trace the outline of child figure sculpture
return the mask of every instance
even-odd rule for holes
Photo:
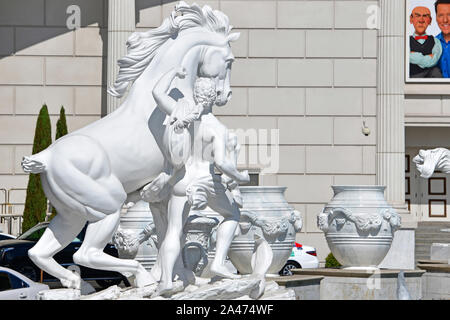
[[[167,229],[159,251],[161,278],[156,294],[169,294],[173,287],[173,270],[180,253],[183,230],[190,209],[202,209],[208,205],[224,217],[217,231],[216,253],[210,269],[213,274],[223,277],[234,278],[239,277],[228,271],[224,264],[227,253],[240,219],[241,200],[237,185],[250,181],[247,171],[239,172],[236,167],[238,148],[236,136],[229,133],[227,129],[212,113],[212,107],[216,99],[215,81],[208,78],[197,78],[194,87],[194,105],[185,98],[176,101],[167,93],[173,80],[177,77],[183,79],[186,75],[184,69],[173,69],[161,77],[153,91],[153,95],[159,107],[167,114],[165,138],[164,142],[166,159],[170,164],[169,169],[144,188],[141,194],[144,200],[151,202],[160,201],[169,196],[168,206]],[[223,177],[215,173],[215,167],[225,175]]]

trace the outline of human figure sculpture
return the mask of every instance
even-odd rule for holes
[[[212,274],[229,278],[237,278],[224,266],[227,253],[240,219],[239,204],[235,201],[231,192],[223,181],[241,183],[249,182],[249,176],[247,172],[239,172],[236,167],[236,163],[238,148],[237,137],[228,132],[227,128],[212,114],[212,108],[216,99],[216,90],[214,81],[208,78],[199,78],[195,81],[193,94],[194,104],[184,99],[175,100],[167,93],[175,78],[186,78],[186,73],[181,69],[173,69],[163,75],[153,89],[153,95],[159,106],[167,115],[166,121],[165,140],[167,148],[165,153],[168,161],[169,168],[143,189],[142,195],[144,200],[151,202],[162,200],[168,195],[167,229],[159,251],[159,255],[161,271],[161,279],[155,295],[162,295],[170,293],[173,287],[173,270],[181,251],[181,238],[186,220],[191,209],[204,209],[207,205],[224,217],[217,230],[216,253],[210,269]],[[224,178],[214,172],[215,168],[228,177]],[[235,186],[232,190],[236,191]]]
[[[69,134],[58,140],[42,152],[23,158],[22,165],[26,173],[40,174],[44,192],[58,213],[53,219],[42,237],[29,252],[29,256],[39,268],[61,280],[63,286],[80,289],[80,277],[61,266],[53,259],[54,255],[70,243],[88,221],[86,236],[81,247],[74,256],[74,262],[91,268],[130,273],[135,276],[135,285],[141,287],[156,281],[137,261],[129,259],[118,259],[103,253],[104,247],[111,239],[118,226],[122,205],[129,202],[128,198],[154,179],[163,171],[165,163],[163,134],[165,114],[157,107],[151,91],[157,80],[175,66],[184,66],[189,76],[176,86],[187,98],[191,100],[193,84],[198,75],[215,80],[218,93],[216,104],[223,105],[231,98],[230,79],[231,64],[234,60],[229,43],[237,39],[239,34],[232,33],[227,17],[221,12],[212,10],[209,6],[201,7],[180,2],[160,27],[146,32],[137,32],[131,35],[127,42],[127,55],[119,60],[119,73],[114,86],[107,91],[117,97],[122,97],[130,86],[129,93],[120,107],[105,117]]]

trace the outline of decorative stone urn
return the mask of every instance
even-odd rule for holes
[[[278,274],[290,256],[295,240],[296,233],[301,229],[302,223],[300,213],[292,208],[285,199],[284,194],[286,187],[279,187],[254,186],[250,187],[240,187],[243,199],[243,207],[241,210],[241,218],[236,237],[233,240],[228,253],[229,258],[240,274],[251,274],[253,270],[251,261],[255,248],[255,240],[263,238],[268,242],[273,253],[272,261],[268,269],[267,274]]]
[[[390,249],[394,233],[401,226],[401,218],[392,207],[388,205],[384,197],[385,186],[365,186],[332,186],[334,195],[330,202],[324,207],[323,212],[318,215],[317,220],[318,227],[324,232],[329,247],[334,256],[344,268],[355,269],[375,269],[382,261]]]
[[[153,217],[147,202],[140,200],[134,206],[128,209],[125,213],[121,215],[119,229],[114,236],[113,240],[118,250],[120,258],[129,259],[134,259],[140,262],[147,271],[150,271],[156,261],[158,251],[156,243],[156,235],[149,236],[143,243],[141,243],[134,241],[144,229],[153,223]],[[132,246],[129,242],[134,243]]]

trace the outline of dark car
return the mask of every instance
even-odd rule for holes
[[[28,256],[28,250],[32,248],[40,238],[49,224],[47,221],[36,225],[15,239],[11,240],[4,240],[0,241],[0,266],[10,268],[24,275],[34,281],[39,282],[42,277],[43,282],[48,282],[59,281],[58,279],[42,271],[32,262]],[[79,266],[82,279],[86,281],[90,281],[95,280],[100,287],[106,288],[112,285],[116,285],[123,281],[125,285],[129,286],[127,279],[121,274],[117,272],[107,271],[88,268],[89,267]],[[86,225],[76,238],[68,245],[53,257],[62,266],[67,267],[71,265],[76,265],[73,261],[73,255],[80,247],[84,238]],[[114,257],[118,257],[118,252],[113,244],[109,244],[105,247],[104,252]]]
[[[12,235],[3,233],[0,233],[0,241],[3,240],[7,240],[14,239],[17,238]]]

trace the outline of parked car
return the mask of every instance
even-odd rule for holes
[[[304,245],[297,243],[295,243],[290,256],[288,260],[284,266],[279,272],[280,276],[285,276],[292,275],[291,269],[306,268],[319,268],[319,261],[317,257],[316,249],[313,247]]]
[[[23,275],[13,270],[8,268],[0,267],[0,300],[35,300],[38,292],[45,290],[49,290],[49,286],[44,284],[38,283],[35,282]]]
[[[49,224],[47,221],[36,225],[15,239],[0,241],[0,266],[10,268],[24,275],[35,282],[40,281],[42,276],[43,282],[53,282],[59,280],[43,271],[41,275],[41,270],[32,262],[28,256],[28,250],[33,247],[40,238]],[[106,288],[112,285],[116,285],[123,281],[125,285],[129,286],[127,279],[121,274],[117,272],[107,271],[88,268],[83,266],[80,266],[82,280],[89,281],[95,280],[100,287]],[[80,247],[84,238],[86,225],[76,238],[68,245],[53,257],[62,266],[67,267],[71,265],[76,265],[73,261],[73,255]],[[105,247],[104,252],[118,258],[118,251],[114,245],[111,243]]]
[[[15,239],[16,237],[12,235],[4,233],[0,233],[0,241],[5,240]]]

